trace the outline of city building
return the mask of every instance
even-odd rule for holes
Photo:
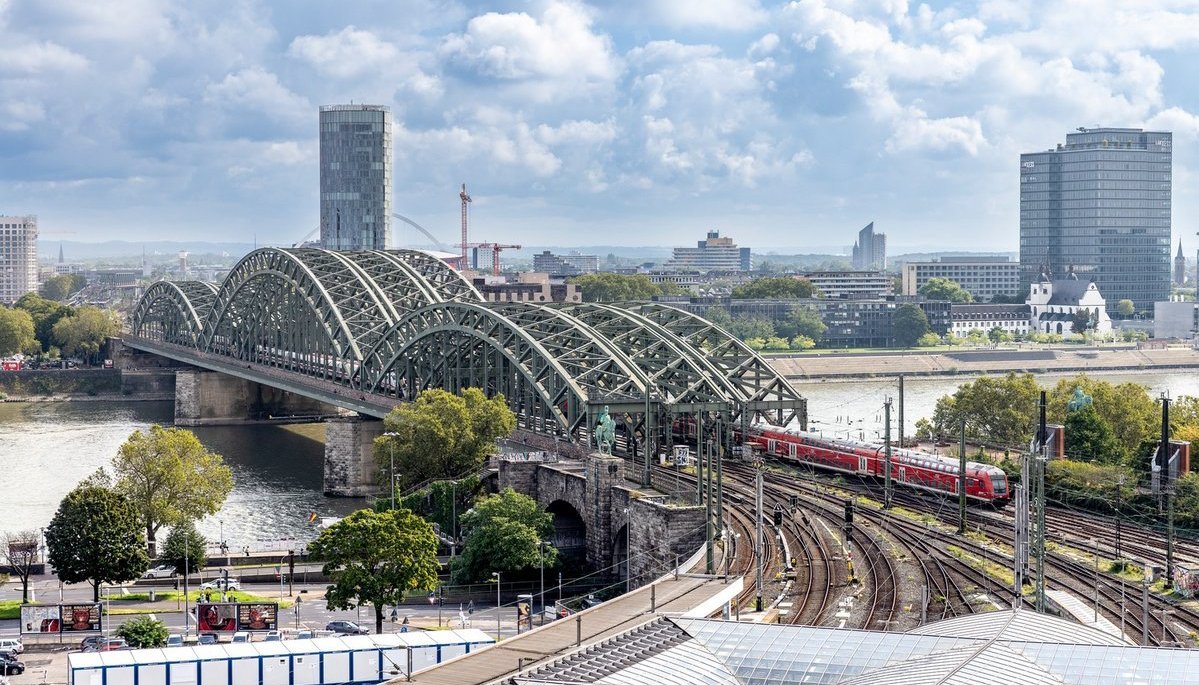
[[[810,281],[828,298],[875,298],[893,294],[893,282],[890,275],[881,271],[823,271],[806,273],[802,276]]]
[[[533,267],[536,272],[548,273],[553,276],[565,276],[578,275],[598,272],[598,255],[584,255],[574,252],[563,255],[557,255],[547,250],[534,255]]]
[[[11,304],[27,293],[37,291],[39,270],[37,252],[38,226],[36,216],[0,216],[0,304]]]
[[[1066,279],[1053,279],[1051,274],[1045,272],[1039,282],[1031,284],[1027,304],[1030,308],[1032,327],[1036,332],[1066,335],[1074,333],[1072,323],[1077,312],[1081,310],[1087,311],[1091,319],[1090,330],[1099,333],[1106,333],[1112,330],[1111,320],[1107,312],[1105,298],[1101,295],[1096,283],[1079,280],[1075,273],[1070,273]]]
[[[1125,128],[1082,128],[1066,136],[1066,143],[1045,151],[1020,155],[1020,255],[1021,283],[1032,285],[1044,267],[1060,273],[1072,268],[1083,280],[1094,280],[1112,303],[1129,298],[1140,312],[1151,310],[1154,302],[1167,300],[1170,289],[1170,255],[1172,184],[1172,133]]]
[[[873,270],[886,270],[886,235],[882,233],[875,233],[873,221],[859,231],[858,238],[852,249],[852,264],[855,269]]]
[[[696,248],[674,248],[672,258],[664,265],[667,270],[722,271],[749,271],[753,268],[752,263],[751,248],[739,248],[730,237],[720,237],[719,231],[709,231],[705,240],[698,241]]]
[[[473,278],[473,283],[486,300],[492,302],[518,302],[545,303],[582,302],[582,295],[577,285],[552,278],[547,273],[526,272],[517,274],[515,282],[504,276],[485,276]]]
[[[1174,285],[1181,287],[1185,285],[1187,269],[1186,266],[1186,260],[1182,248],[1181,239],[1179,242],[1177,254],[1174,260]]]
[[[392,125],[389,107],[373,105],[330,105],[320,107],[320,246],[336,250],[358,250],[387,249],[391,246],[390,221],[392,201]]]
[[[905,262],[901,270],[903,295],[916,296],[920,290],[931,278],[945,278],[953,281],[969,292],[977,302],[990,302],[995,296],[1014,297],[1020,293],[1020,264],[1002,256],[970,256],[966,257],[945,257],[925,262]]]
[[[1154,302],[1154,318],[1153,337],[1158,340],[1167,339],[1179,339],[1188,340],[1194,338],[1199,332],[1199,305],[1192,301],[1176,301]]]
[[[1030,332],[1032,324],[1030,307],[1026,304],[971,304],[951,304],[951,332],[958,337],[965,337],[973,330],[981,330],[987,334],[995,327],[1015,335],[1025,336]]]

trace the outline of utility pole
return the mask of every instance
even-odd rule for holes
[[[891,399],[887,398],[884,405],[885,439],[885,468],[884,491],[884,509],[890,509],[892,504],[892,464],[891,441]]]
[[[1116,515],[1115,550],[1116,560],[1118,563],[1122,559],[1121,550],[1121,520],[1122,498],[1123,475],[1117,477],[1116,484]]]
[[[904,375],[900,374],[898,380],[898,444],[901,449],[904,447],[904,432],[905,428],[904,423]]]
[[[764,544],[762,522],[763,510],[763,463],[759,458],[754,461],[755,471],[755,527],[756,531],[755,540],[756,584],[756,591],[755,608],[757,612],[763,611],[763,550]]]
[[[1039,455],[1030,460],[1035,466],[1034,492],[1031,499],[1035,500],[1036,514],[1035,534],[1033,539],[1036,555],[1036,611],[1043,614],[1046,610],[1045,585],[1045,501],[1044,480],[1045,466],[1048,456],[1048,439],[1046,415],[1046,391],[1041,390],[1039,401]]]
[[[1028,483],[1031,476],[1030,469],[1030,459],[1027,454],[1022,457],[1020,484],[1014,488],[1014,503],[1013,588],[1014,595],[1013,608],[1017,608],[1021,606],[1022,593],[1027,567],[1029,511],[1028,496]]]
[[[958,501],[959,507],[959,520],[958,535],[965,534],[967,525],[966,516],[966,422],[964,417],[961,422],[960,442],[959,447]]]
[[[694,413],[696,430],[696,465],[697,487],[697,505],[703,504],[704,493],[703,466],[703,451],[702,447],[703,441],[703,412]]]
[[[1174,542],[1174,513],[1173,490],[1173,480],[1170,468],[1169,396],[1163,392],[1161,397],[1162,405],[1162,413],[1160,455],[1160,476],[1166,502],[1167,518],[1166,575],[1166,580],[1168,584],[1173,582],[1174,558],[1173,552]]]
[[[715,573],[714,548],[713,510],[712,485],[712,466],[711,455],[705,434],[697,434],[697,447],[707,460],[707,465],[705,469],[706,485],[702,479],[700,485],[704,490],[705,512],[706,562],[706,573],[710,575]]]
[[[723,440],[725,424],[722,416],[718,415],[716,419],[716,433],[717,437],[712,448],[716,466],[715,470],[716,490],[716,526],[715,531],[719,534],[723,532],[725,528],[723,512],[723,496],[722,465],[723,459],[722,448],[724,444]]]

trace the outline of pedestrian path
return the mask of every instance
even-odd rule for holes
[[[1094,605],[1086,603],[1069,592],[1058,590],[1046,590],[1044,595],[1054,604],[1060,608],[1065,616],[1073,619],[1082,624],[1096,629],[1119,638],[1130,644],[1137,644],[1121,632],[1120,628],[1095,611]]]

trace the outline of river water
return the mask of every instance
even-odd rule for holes
[[[0,503],[0,532],[45,527],[62,497],[80,480],[102,466],[108,466],[121,443],[135,430],[172,422],[173,407],[170,402],[91,401],[55,403],[0,403],[0,476],[5,480]],[[315,535],[314,526],[306,521],[311,512],[321,516],[343,515],[365,504],[362,500],[327,498],[322,495],[324,426],[316,425],[204,427],[192,429],[208,448],[222,455],[234,472],[235,488],[219,513],[200,522],[199,529],[212,542],[223,538],[236,550],[247,544],[256,549],[287,546],[290,539],[308,540]],[[898,395],[894,380],[874,379],[854,382],[832,381],[799,385],[799,391],[808,399],[811,428],[872,440],[882,431],[884,397]],[[916,419],[931,415],[937,398],[955,391],[967,378],[908,378],[905,383],[905,423],[911,436]],[[1113,382],[1134,381],[1146,385],[1154,394],[1167,390],[1172,396],[1199,395],[1199,375],[1190,371],[1130,374],[1106,374],[1102,377]],[[1047,386],[1056,383],[1059,377],[1049,375],[1042,380]]]
[[[108,467],[119,446],[134,430],[143,429],[154,423],[170,424],[173,418],[172,402],[85,401],[53,403],[0,403],[0,473],[5,481],[0,501],[0,532],[41,528],[49,523],[62,497],[82,479],[101,467]],[[324,428],[323,424],[277,426],[200,427],[192,429],[209,449],[223,455],[233,472],[235,487],[219,513],[198,523],[198,530],[213,543],[224,537],[235,550],[247,545],[257,549],[287,547],[290,539],[308,540],[315,535],[315,527],[307,521],[312,512],[319,516],[342,515],[364,505],[362,500],[327,498],[322,495]]]

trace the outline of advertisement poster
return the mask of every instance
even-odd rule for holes
[[[20,611],[20,630],[21,634],[34,633],[58,633],[61,629],[61,614],[59,605],[22,605]]]
[[[97,631],[101,630],[101,612],[99,603],[89,603],[87,604],[63,604],[61,611],[63,632],[76,632]]]
[[[199,632],[235,632],[237,623],[237,605],[233,603],[202,603],[197,606],[197,623]]]
[[[238,631],[264,631],[277,629],[277,613],[278,605],[273,603],[267,604],[256,604],[240,603],[238,607]]]

